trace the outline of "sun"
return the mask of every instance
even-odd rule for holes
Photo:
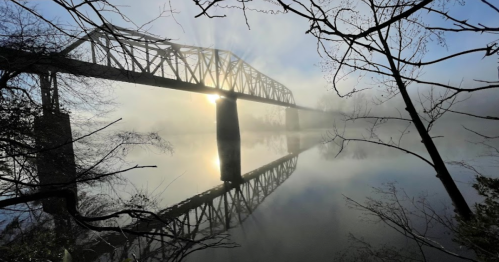
[[[220,96],[218,95],[207,95],[208,100],[212,103],[215,104],[218,99],[220,99]]]

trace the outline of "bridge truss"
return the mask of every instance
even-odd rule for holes
[[[223,184],[173,206],[161,213],[161,216],[178,218],[173,226],[175,235],[196,239],[198,235],[211,235],[225,231],[242,223],[265,199],[293,173],[296,167],[298,157],[292,154],[279,159],[253,171],[243,175],[244,182],[238,185],[230,184]]]
[[[156,79],[154,85],[190,91],[223,95],[235,95],[239,98],[264,102],[273,102],[277,104],[291,106],[296,105],[292,92],[283,85],[255,69],[230,51],[177,44],[155,37],[106,23],[103,27],[109,30],[97,28],[73,43],[60,53],[65,56],[75,53],[78,60],[112,69],[111,74],[116,74],[119,70],[121,77],[113,76],[112,79],[141,84],[152,84],[147,79]],[[173,85],[170,80],[169,85],[159,79],[167,79],[177,81]],[[104,73],[101,78],[107,78]]]

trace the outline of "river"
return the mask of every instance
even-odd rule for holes
[[[308,132],[290,133],[281,132],[241,133],[241,172],[247,176],[248,189],[260,188],[256,197],[254,192],[240,197],[235,189],[226,194],[229,199],[228,207],[232,208],[224,213],[224,196],[211,189],[218,186],[218,191],[222,188],[215,133],[171,136],[167,137],[174,149],[173,153],[162,154],[149,149],[136,149],[129,154],[128,160],[145,165],[156,164],[158,168],[134,170],[124,175],[130,183],[115,187],[115,191],[125,196],[141,192],[151,196],[157,211],[175,215],[184,220],[188,212],[191,229],[185,229],[182,233],[207,234],[212,226],[211,232],[226,234],[231,242],[239,246],[234,248],[208,248],[189,255],[186,261],[331,261],[339,259],[342,252],[354,252],[352,237],[360,238],[373,245],[393,245],[400,248],[415,248],[404,236],[383,224],[371,222],[365,212],[347,205],[347,197],[362,203],[369,197],[380,199],[382,195],[375,193],[374,188],[393,183],[397,189],[415,197],[425,194],[437,211],[452,210],[450,200],[432,168],[413,156],[391,149],[369,144],[351,144],[337,157],[338,147],[330,143],[325,143],[327,137],[325,129]],[[451,166],[451,171],[455,176],[458,185],[466,199],[478,200],[476,194],[469,184],[473,177],[471,173]],[[145,248],[129,247],[129,251],[149,261],[161,261],[168,255],[163,252],[160,244],[148,242],[150,247]],[[467,146],[455,145],[457,147],[444,147],[444,154],[455,156],[475,154]],[[209,219],[217,218],[203,206],[208,200],[219,213],[218,222],[211,225]],[[453,246],[448,237],[438,236],[441,242]],[[442,234],[442,229],[435,227],[434,234]],[[242,204],[236,206],[236,195]],[[272,176],[277,177],[275,181],[268,181]],[[259,177],[260,187],[254,180]],[[270,187],[269,193],[263,187]],[[246,192],[243,184],[241,192]],[[169,206],[169,211],[162,211]]]

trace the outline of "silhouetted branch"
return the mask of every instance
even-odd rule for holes
[[[463,115],[469,116],[477,118],[485,119],[490,120],[499,120],[499,117],[489,116],[481,116],[469,113],[457,111],[452,110],[448,109],[446,110],[449,112],[450,112]]]
[[[477,132],[465,127],[464,125],[463,128],[475,134],[487,139],[494,139],[499,138],[499,136],[487,136]]]
[[[220,2],[225,1],[223,0],[214,0],[210,2],[210,1],[203,2],[208,4],[206,8],[200,3],[200,0],[193,0],[197,6],[201,8],[202,10],[203,11],[194,17],[196,18],[201,16],[204,15],[210,18],[214,18],[219,17],[217,18],[226,17],[226,15],[219,16],[215,15],[214,16],[210,15],[207,13],[208,9],[209,9],[217,3]]]
[[[352,208],[367,212],[367,218],[371,218],[373,222],[378,223],[380,222],[402,235],[407,239],[413,241],[418,245],[420,258],[413,257],[414,261],[427,261],[422,247],[427,247],[438,251],[450,256],[468,261],[481,261],[474,258],[454,252],[431,237],[431,229],[438,225],[451,232],[456,232],[453,222],[446,217],[441,215],[433,208],[425,195],[423,195],[417,198],[408,196],[404,190],[398,189],[393,183],[389,183],[383,188],[375,188],[375,193],[383,196],[385,200],[377,200],[369,197],[364,204],[354,200],[350,197],[344,196],[348,205]],[[386,253],[388,247],[384,247],[377,252],[369,252],[369,258],[382,258]],[[403,257],[415,252],[401,249],[391,249],[394,253],[391,255]],[[361,249],[370,246],[367,242],[359,242],[359,239],[354,237],[353,240],[355,244],[361,244]],[[422,226],[415,225],[422,223]]]
[[[375,141],[366,139],[354,138],[346,138],[340,134],[336,131],[335,132],[334,136],[332,136],[328,134],[328,139],[325,143],[332,142],[333,142],[337,144],[340,148],[337,154],[337,155],[341,154],[341,153],[345,147],[350,141],[355,142],[361,142],[374,144],[383,146],[399,150],[414,156],[420,159],[428,164],[434,168],[434,164],[422,156],[409,150],[408,150],[396,145],[385,143],[379,140],[380,141]]]

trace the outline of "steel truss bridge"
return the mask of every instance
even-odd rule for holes
[[[198,240],[222,233],[241,224],[248,219],[251,215],[262,202],[291,176],[296,169],[299,154],[316,144],[310,145],[243,175],[243,183],[225,183],[185,200],[158,213],[161,219],[170,221],[168,225],[153,218],[148,222],[141,222],[128,227],[129,229],[157,233],[168,233],[184,239]],[[127,239],[121,234],[112,233],[102,237],[99,242],[85,248],[94,252],[94,253],[112,260],[117,258],[124,259],[128,257],[133,253],[148,261],[165,261],[169,259],[169,246],[165,244],[165,239],[158,241],[151,239],[145,240],[133,235],[127,235]],[[114,250],[113,246],[119,248]]]
[[[177,44],[155,37],[109,24],[104,24],[72,43],[59,53],[48,55],[38,55],[33,53],[0,47],[0,70],[19,70],[25,72],[44,74],[64,73],[110,80],[168,88],[207,94],[217,94],[223,96],[233,96],[240,99],[290,107],[297,107],[292,92],[282,84],[260,72],[241,59],[230,51]]]
[[[217,103],[217,133],[217,142],[228,140],[240,145],[239,129],[235,99],[241,99],[289,107],[291,113],[286,112],[286,122],[294,122],[298,128],[298,117],[296,109],[311,109],[296,105],[292,92],[283,85],[260,72],[229,51],[176,44],[162,39],[112,25],[106,24],[101,28],[95,29],[70,45],[59,53],[42,54],[0,47],[0,70],[39,74],[42,102],[44,109],[43,118],[59,110],[57,79],[59,74],[67,74],[160,87],[207,94],[216,94],[227,97],[226,102]],[[223,232],[245,221],[261,202],[287,179],[295,171],[298,154],[306,149],[293,153],[251,172],[241,176],[240,171],[236,175],[242,177],[242,182],[227,183],[186,200],[161,212],[160,217],[172,221],[167,225],[151,219],[146,223],[134,224],[132,228],[150,232],[168,232],[174,236],[193,240]],[[129,234],[124,244],[121,234],[110,234],[102,237],[105,241],[91,244],[88,248],[95,254],[100,256],[116,252],[112,246],[120,247],[125,252],[133,252],[132,246],[142,241],[135,236]],[[147,243],[148,249],[164,256],[160,251],[166,249],[159,246],[164,241],[155,241]],[[70,129],[69,116],[63,124]]]

